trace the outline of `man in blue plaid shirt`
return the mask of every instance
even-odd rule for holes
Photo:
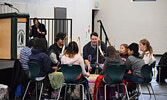
[[[24,70],[27,77],[28,77],[29,73],[29,66],[28,68],[29,57],[31,54],[31,50],[33,46],[34,42],[34,39],[31,39],[27,45],[28,46],[26,46],[21,50],[20,55],[20,60],[19,60],[22,65],[23,70]]]

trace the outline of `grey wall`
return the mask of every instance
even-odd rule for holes
[[[161,54],[167,51],[167,41],[166,43],[167,37],[167,10],[166,12],[167,6],[167,0],[158,0],[155,2],[133,2],[130,0],[97,0],[99,3],[99,10],[96,16],[96,20],[101,19],[103,22],[105,28],[109,37],[112,36],[111,43],[111,44],[115,45],[116,49],[119,49],[120,44],[125,43],[129,44],[133,42],[137,42],[138,43],[141,39],[146,38],[150,41],[153,48],[155,54]],[[99,31],[99,25],[100,24],[96,23],[96,31]],[[115,41],[114,43],[114,39],[115,37]]]

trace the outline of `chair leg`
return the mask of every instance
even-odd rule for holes
[[[97,88],[95,100],[97,100],[98,93],[98,89],[100,88]]]
[[[36,98],[35,96],[36,99],[35,100],[39,99],[38,98],[38,82],[35,82],[36,85],[35,88],[36,93],[35,91],[36,94]]]
[[[22,100],[24,100],[25,97],[28,89],[31,82],[30,80],[28,83],[24,94]]]
[[[159,84],[161,82],[160,78],[161,72],[161,67],[159,67]]]
[[[148,85],[149,84],[145,84],[149,93],[149,94],[151,98],[151,93],[149,88]]]
[[[42,86],[41,87],[39,96],[39,100],[41,100],[41,96],[43,88],[43,83],[42,81]]]
[[[128,100],[130,100],[127,88],[127,87],[123,82],[123,84],[125,88],[126,93]]]
[[[68,85],[66,83],[65,89],[64,100],[66,100],[67,90]]]
[[[140,84],[138,84],[140,92],[141,92],[142,99],[144,100],[143,94],[141,88]]]
[[[155,100],[156,100],[156,98],[155,93],[151,84],[150,82],[150,86],[152,90]]]
[[[82,99],[84,100],[84,88],[83,84],[80,84],[82,88]]]
[[[106,100],[106,91],[107,83],[104,87],[104,100]]]
[[[59,90],[59,91],[58,95],[57,100],[59,100],[61,91],[63,86],[63,84],[62,84]],[[55,99],[56,99],[56,98],[55,97]]]

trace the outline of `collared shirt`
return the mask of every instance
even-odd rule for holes
[[[98,47],[94,48],[91,46],[91,42],[90,42],[86,44],[83,49],[83,56],[84,60],[87,59],[88,61],[88,56],[91,55],[92,59],[91,64],[95,64],[97,57],[97,48]],[[105,43],[101,41],[101,48],[103,53],[107,52],[106,51],[106,49],[107,47]],[[99,62],[97,63],[103,63],[104,61],[104,60],[101,55],[100,50],[99,51],[98,55],[99,53],[98,57],[99,55]]]
[[[20,55],[20,60],[19,60],[21,63],[24,71],[25,70],[29,70],[28,64],[29,60],[29,56],[31,55],[31,49],[33,49],[26,46],[21,50]]]

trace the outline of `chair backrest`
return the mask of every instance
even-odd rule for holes
[[[153,67],[151,68],[154,68],[156,64],[156,61],[153,62],[149,65]]]
[[[77,78],[82,72],[81,66],[79,65],[74,65],[70,66],[66,64],[61,64],[61,70],[64,76],[66,84],[67,83],[75,83]]]
[[[36,81],[35,79],[39,72],[40,72],[40,68],[39,64],[38,64],[34,62],[28,62],[29,70],[29,77],[31,80]]]
[[[147,64],[146,64],[142,66],[141,71],[141,75],[144,77],[145,81],[146,82],[150,82],[152,79],[152,74],[153,76],[152,70],[152,66]]]
[[[111,78],[112,84],[117,83],[122,83],[122,80],[125,73],[126,67],[126,65],[111,65],[107,67],[107,73],[110,78]]]

